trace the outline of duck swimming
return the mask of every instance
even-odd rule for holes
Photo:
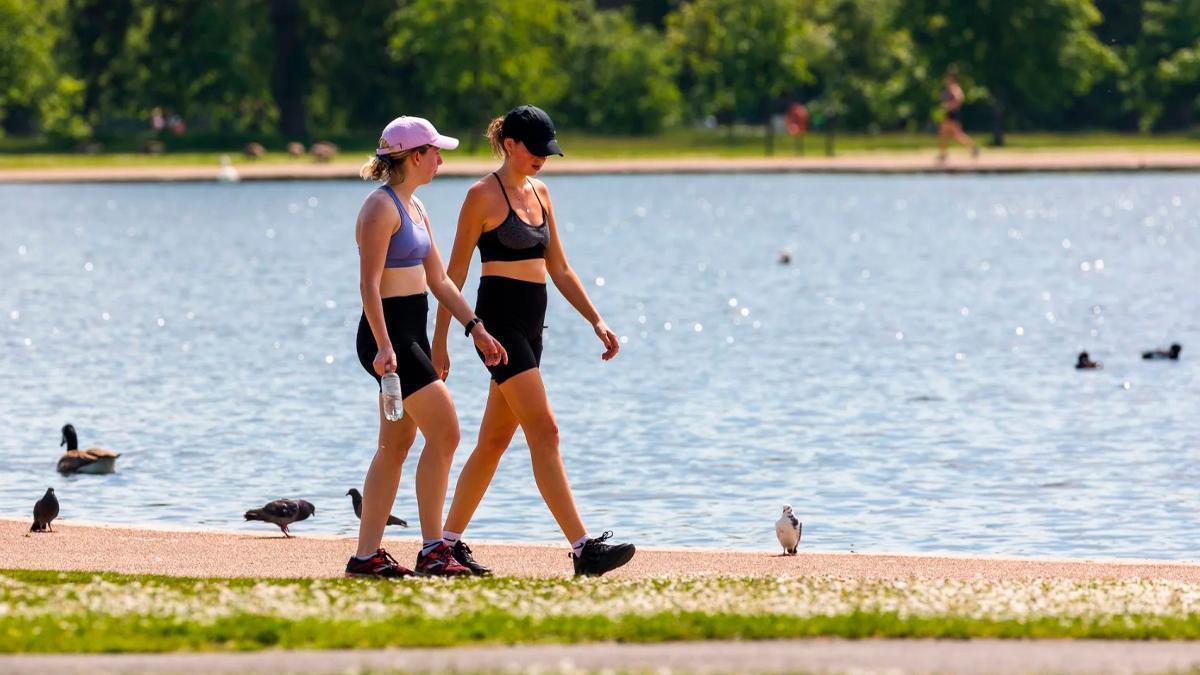
[[[1167,350],[1159,349],[1143,352],[1142,358],[1148,360],[1157,360],[1161,359],[1178,360],[1181,350],[1181,345],[1177,343],[1173,343]]]
[[[66,445],[68,451],[58,460],[57,469],[62,474],[82,473],[87,474],[106,474],[115,472],[115,461],[121,455],[105,449],[97,448],[89,448],[85,450],[79,450],[76,431],[72,424],[68,424],[62,427],[62,439],[59,446]]]
[[[1102,363],[1098,362],[1092,361],[1086,351],[1079,353],[1077,362],[1075,366],[1076,369],[1102,369],[1103,367]]]

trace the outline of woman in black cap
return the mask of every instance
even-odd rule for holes
[[[601,359],[610,360],[619,350],[617,336],[608,328],[567,261],[558,235],[550,195],[543,182],[532,180],[551,155],[562,155],[551,119],[543,110],[526,104],[493,121],[486,132],[495,154],[504,159],[500,168],[472,185],[461,209],[457,232],[447,271],[452,281],[462,288],[474,248],[479,248],[482,265],[476,313],[507,352],[509,362],[488,367],[493,377],[477,443],[461,473],[442,537],[453,547],[455,558],[479,576],[490,571],[475,561],[461,536],[480,502],[518,426],[522,428],[530,448],[535,481],[549,509],[571,545],[575,575],[599,575],[628,563],[635,551],[633,544],[605,544],[612,532],[590,538],[576,507],[559,451],[558,429],[539,371],[547,296],[547,274],[570,304],[586,319],[605,348]],[[439,307],[432,346],[434,367],[444,379],[450,371],[446,344],[450,315]]]

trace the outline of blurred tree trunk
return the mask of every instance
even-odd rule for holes
[[[992,145],[996,147],[1000,147],[1004,146],[1005,121],[1006,109],[1005,103],[1002,95],[998,94],[993,96],[992,107],[993,118],[992,133]]]
[[[37,109],[31,105],[24,104],[10,105],[4,113],[3,122],[0,126],[6,134],[12,136],[31,137],[37,134],[38,129],[37,120]]]
[[[303,137],[307,135],[306,119],[307,115],[305,98],[308,81],[308,65],[304,42],[301,33],[302,14],[298,0],[271,0],[270,17],[274,33],[274,58],[271,77],[272,94],[279,111],[279,131],[289,138]]]
[[[766,156],[770,156],[774,155],[775,138],[770,97],[764,97],[762,105],[762,109],[764,117],[765,131],[765,152]]]

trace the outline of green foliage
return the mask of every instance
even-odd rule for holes
[[[263,27],[267,25],[266,3],[255,0],[138,0],[133,46],[137,49],[134,78],[138,88],[140,105],[125,110],[129,114],[147,116],[151,106],[164,106],[182,115],[195,127],[231,131],[248,127],[261,129],[268,120],[270,104],[267,92],[270,60],[269,42],[259,39]]]
[[[61,25],[65,7],[61,1],[27,2],[23,0],[0,0],[0,60],[0,117],[7,127],[26,126],[15,121],[19,118],[24,118],[50,135],[73,137],[86,134],[87,128],[78,112],[82,103],[82,83],[63,71],[59,62],[59,47],[64,35]]]
[[[681,95],[674,82],[675,68],[669,48],[652,27],[636,25],[627,12],[596,11],[591,0],[581,0],[576,6],[566,32],[564,51],[572,55],[564,64],[570,87],[559,107],[565,114],[560,124],[573,129],[632,134],[656,133],[676,122],[680,113]]]
[[[1138,113],[1139,127],[1147,131],[1165,117],[1175,126],[1184,126],[1200,108],[1200,0],[1142,0],[1141,30],[1136,43],[1128,53],[1126,87]]]
[[[811,66],[822,59],[832,47],[829,27],[817,23],[815,0],[763,0],[757,3],[738,0],[695,0],[682,6],[667,18],[667,40],[681,60],[681,83],[693,117],[718,114],[762,120],[773,111],[773,104],[782,96],[815,79]]]
[[[362,0],[355,2],[340,0],[312,0],[304,4],[309,28],[308,43],[312,77],[309,109],[310,123],[324,135],[344,133],[349,130],[379,130],[394,117],[406,112],[420,114],[414,100],[414,87],[418,81],[414,70],[395,61],[389,51],[393,16],[398,6],[396,0]]]
[[[897,10],[898,0],[825,0],[821,6],[819,21],[829,27],[834,45],[814,67],[822,85],[820,90],[828,108],[845,116],[846,124],[855,128],[892,127],[910,120],[926,109],[919,97],[914,77],[917,61],[911,38],[907,32],[893,29],[893,19]]]
[[[965,117],[972,126],[990,109],[997,132],[1006,124],[1029,129],[1188,129],[1200,113],[1200,0],[536,0],[78,0],[0,0],[0,120],[8,134],[70,139],[94,133],[110,144],[136,143],[147,134],[150,109],[160,107],[183,116],[192,135],[231,139],[287,137],[308,127],[308,137],[371,136],[395,114],[423,114],[477,146],[488,119],[520,103],[536,103],[558,117],[560,126],[600,134],[654,134],[716,116],[733,135],[736,124],[765,122],[792,100],[806,101],[814,115],[837,115],[839,129],[924,130],[939,112],[938,94],[945,69],[957,66],[968,101]]]
[[[1119,67],[1115,54],[1097,40],[1092,30],[1102,17],[1090,0],[977,0],[971,4],[959,0],[900,0],[896,19],[920,46],[928,77],[928,96],[933,97],[941,86],[940,73],[957,66],[969,98],[983,94],[992,103],[997,144],[1002,143],[1003,118],[1011,110],[1045,112],[1066,106],[1074,95],[1085,93],[1105,73]]]
[[[391,54],[400,68],[411,69],[416,76],[407,84],[405,113],[428,117],[449,128],[476,132],[469,137],[473,147],[490,119],[519,104],[533,103],[552,110],[564,95],[568,83],[562,65],[560,26],[568,8],[563,0],[492,0],[486,3],[475,0],[411,0],[395,13],[391,24]]]

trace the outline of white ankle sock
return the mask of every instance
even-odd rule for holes
[[[573,554],[577,557],[581,554],[584,546],[591,538],[586,534],[572,544]]]
[[[431,551],[437,546],[443,543],[443,539],[439,538],[437,539],[427,540],[423,540],[423,545],[421,551],[421,555],[427,555]]]
[[[449,531],[450,530],[442,530],[442,540],[452,547],[455,544],[461,539],[462,533]]]

